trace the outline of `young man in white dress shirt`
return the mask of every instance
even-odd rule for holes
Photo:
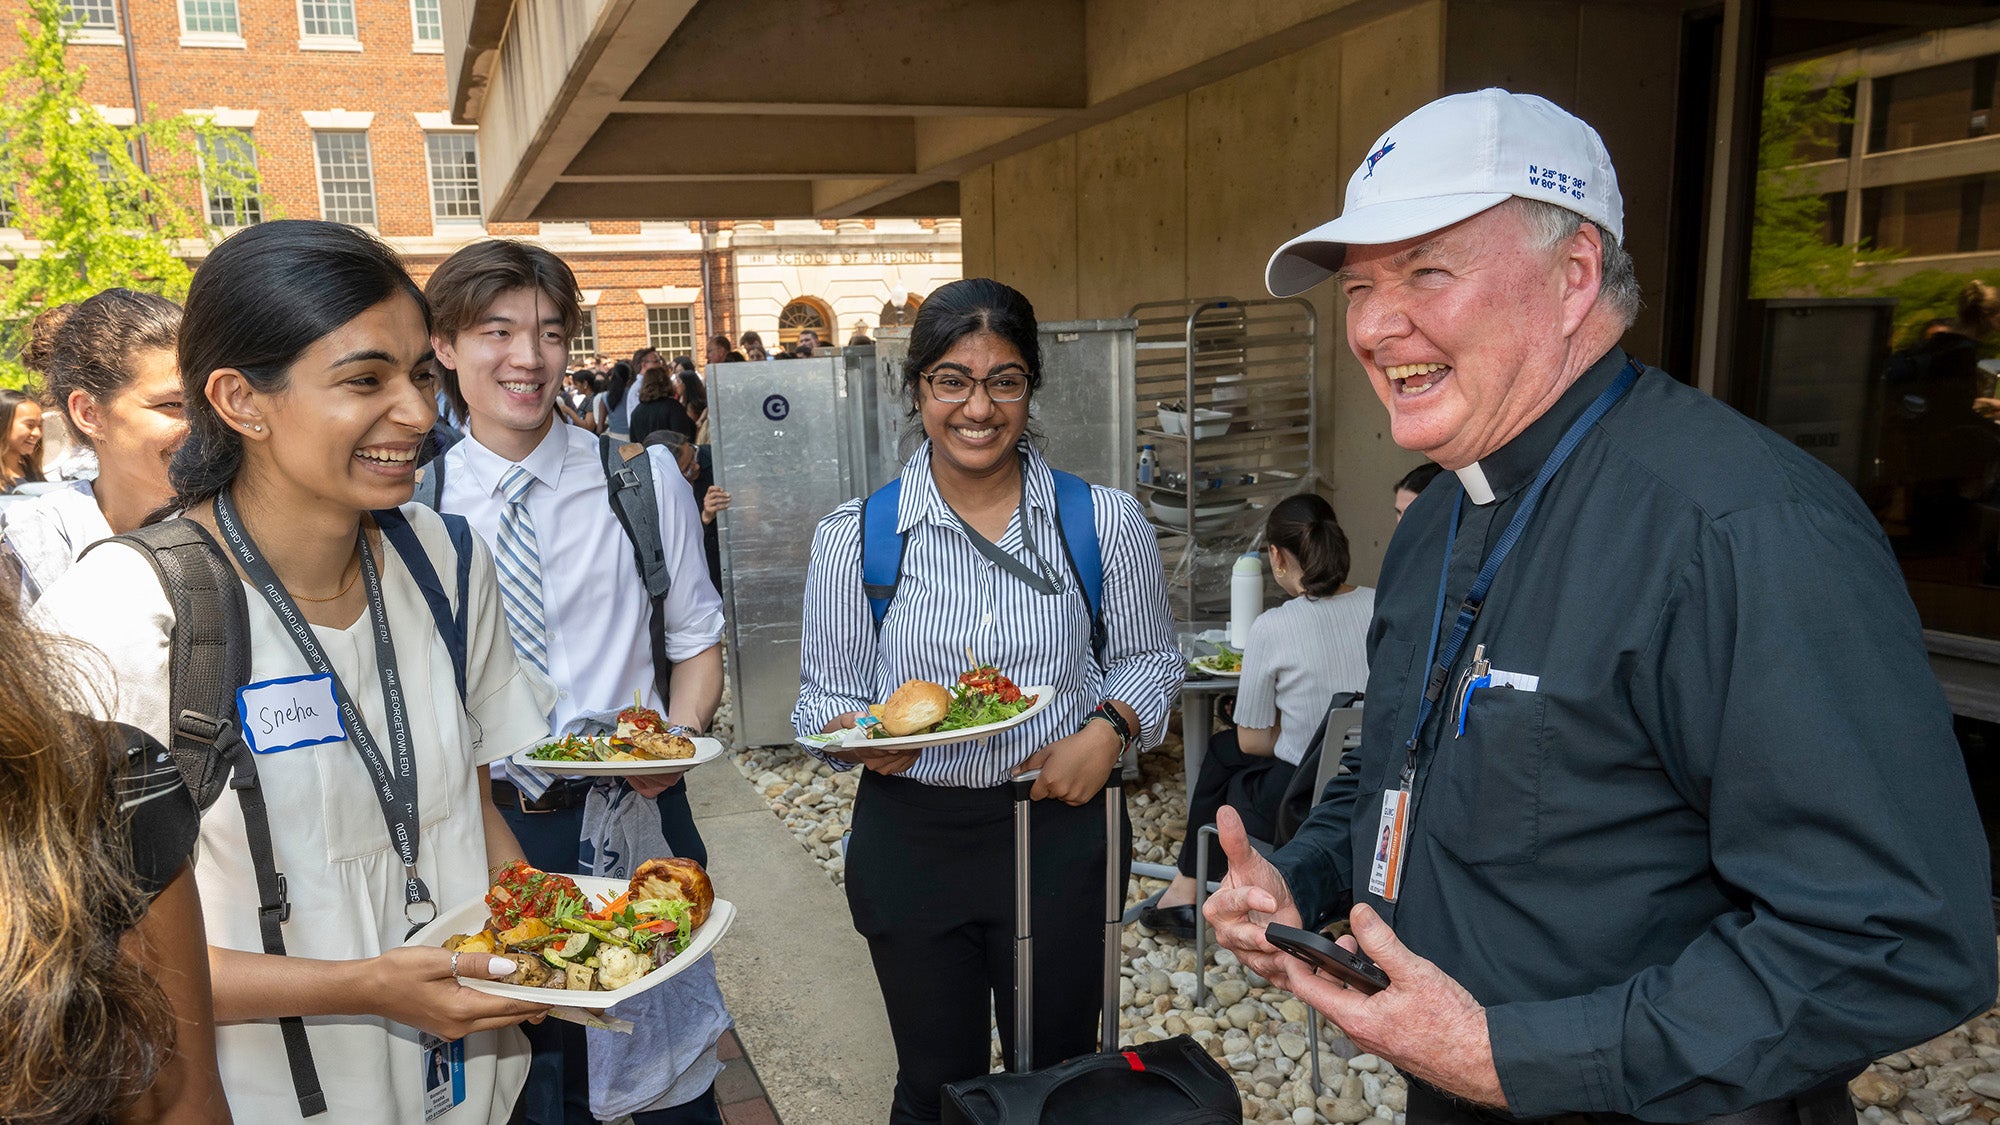
[[[556,688],[552,734],[577,717],[631,706],[635,691],[675,727],[704,730],[720,701],[722,604],[706,570],[699,505],[668,452],[648,449],[661,543],[672,582],[661,608],[671,676],[661,700],[648,624],[653,607],[630,540],[611,505],[598,437],[559,421],[553,408],[563,380],[567,343],[581,317],[575,275],[556,255],[531,244],[493,239],[462,248],[434,272],[425,291],[434,309],[434,345],[443,386],[467,421],[467,437],[439,461],[438,508],[461,515],[509,562],[501,568],[510,624],[525,667],[541,667]],[[549,1020],[531,1036],[537,1058],[524,1099],[528,1123],[570,1125],[592,1121],[590,1103],[610,1118],[633,1112],[636,1125],[721,1123],[713,1093],[714,1039],[688,1044],[703,1012],[715,1036],[729,1025],[710,971],[692,971],[617,1009],[619,1015],[649,997],[673,997],[672,1041],[631,1060],[655,1024],[630,1037],[591,1032],[586,1070],[585,1030],[574,1024]],[[628,801],[630,794],[590,794],[590,782],[557,780],[538,798],[533,795],[543,778],[508,778],[495,766],[492,794],[536,867],[563,872],[586,870],[580,846],[587,802]],[[677,774],[667,781],[630,778],[630,789],[658,807],[660,833],[675,854],[707,861]]]

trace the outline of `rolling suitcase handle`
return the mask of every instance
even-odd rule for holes
[[[1015,994],[1013,1071],[1024,1074],[1032,1068],[1033,953],[1032,913],[1031,818],[1033,785],[1040,771],[1024,773],[1009,783],[1014,805],[1015,864]],[[1123,908],[1120,893],[1122,810],[1118,797],[1122,781],[1120,771],[1113,768],[1105,783],[1106,830],[1105,923],[1102,970],[1105,983],[1100,1032],[1100,1050],[1116,1051],[1119,1038],[1118,988]]]

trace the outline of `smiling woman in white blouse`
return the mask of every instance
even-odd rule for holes
[[[415,450],[435,417],[427,307],[394,253],[371,236],[339,224],[293,221],[259,224],[217,246],[195,274],[177,347],[190,432],[169,470],[186,518],[220,542],[246,578],[251,680],[239,701],[264,692],[270,716],[346,715],[334,729],[282,731],[246,722],[289,905],[281,956],[265,952],[258,884],[239,796],[226,790],[203,815],[194,868],[207,928],[222,1085],[238,1121],[301,1121],[313,1107],[282,1021],[299,1017],[328,1121],[442,1121],[496,1125],[509,1119],[529,1058],[515,1025],[545,1009],[463,988],[456,976],[499,977],[513,970],[505,959],[399,946],[428,911],[482,895],[491,870],[521,853],[486,793],[480,768],[545,734],[546,698],[515,662],[490,556],[474,542],[466,590],[445,578],[450,598],[468,601],[462,696],[453,656],[400,549],[389,549],[381,528],[401,515],[437,574],[455,576],[455,555],[439,516],[411,504]],[[101,649],[115,676],[114,717],[169,743],[171,601],[139,550],[113,542],[86,554],[36,604],[41,624]],[[440,1064],[454,1075],[441,1108],[425,1079]]]
[[[1095,1048],[1101,965],[1105,787],[1129,740],[1157,746],[1182,679],[1155,538],[1132,496],[1112,489],[1090,487],[1091,517],[1102,557],[1102,644],[1094,646],[1092,617],[1058,527],[1055,477],[1029,438],[1029,405],[1042,377],[1034,311],[1022,294],[993,280],[971,279],[942,287],[925,302],[913,326],[903,389],[927,439],[904,467],[895,514],[901,549],[900,577],[878,630],[862,586],[860,501],[850,501],[821,521],[813,545],[805,602],[801,694],[793,719],[800,734],[843,729],[908,678],[953,685],[972,654],[1022,685],[1054,685],[1055,701],[1035,718],[990,739],[910,752],[851,750],[825,755],[839,768],[866,767],[853,816],[846,885],[857,930],[868,940],[900,1061],[891,1122],[938,1121],[940,1085],[987,1072],[991,1010],[1013,1011],[1011,775],[1038,768],[1033,815],[1035,931],[1044,950],[1062,950],[1035,964],[1035,1066]],[[1012,1021],[1000,1020],[1011,1056]]]

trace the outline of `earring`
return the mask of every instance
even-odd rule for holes
[[[261,424],[252,424],[248,428],[254,432],[261,432],[262,428]]]

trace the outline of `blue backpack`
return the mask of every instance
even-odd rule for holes
[[[1093,655],[1101,661],[1106,642],[1102,611],[1103,573],[1101,549],[1096,530],[1090,484],[1076,475],[1051,469],[1056,497],[1058,536],[1071,571],[1085,599],[1090,616]],[[878,636],[900,579],[906,537],[897,531],[901,481],[898,476],[864,499],[861,515],[862,535],[862,579],[875,630]]]

